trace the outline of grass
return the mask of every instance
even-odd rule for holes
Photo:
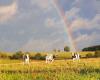
[[[45,61],[34,61],[36,60],[31,61],[29,65],[17,64],[12,64],[15,63],[22,63],[21,61],[17,60],[0,60],[0,64],[6,63],[10,63],[11,61],[11,64],[7,65],[0,65],[0,80],[100,80],[100,58],[91,58],[87,59],[82,59],[79,61],[74,61],[74,62],[71,60],[56,60],[52,63],[48,64],[45,63]]]

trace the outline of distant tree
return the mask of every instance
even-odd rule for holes
[[[71,49],[67,46],[65,46],[64,49],[64,51],[69,52],[70,50]]]
[[[58,50],[56,49],[55,49],[52,51],[56,52],[60,52],[59,48]]]
[[[4,59],[9,57],[10,56],[6,53],[4,53],[0,52],[0,58]]]
[[[16,52],[16,53],[12,55],[11,59],[22,59],[23,58],[23,54],[25,54],[21,51],[20,51]]]
[[[57,52],[57,50],[55,49],[52,51]]]
[[[96,45],[98,46],[94,46],[83,48],[82,51],[96,51],[100,50],[100,45]]]
[[[61,52],[59,49],[58,52]]]
[[[37,53],[34,57],[34,59],[39,60],[44,60],[45,58],[45,54],[44,57],[41,53]]]
[[[25,52],[25,54],[30,54],[30,52]]]

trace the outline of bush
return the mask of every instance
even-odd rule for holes
[[[95,53],[95,57],[100,57],[100,51],[96,51]]]
[[[0,53],[0,58],[4,58],[2,59],[7,58],[10,57],[5,53]]]
[[[95,56],[91,53],[89,53],[85,55],[87,56],[85,57],[90,58],[94,57]]]
[[[20,51],[19,51],[17,52],[10,57],[12,59],[23,59],[23,55],[25,54]]]
[[[71,49],[67,46],[65,46],[64,49],[65,52],[69,52],[70,50]]]
[[[39,60],[44,60],[45,59],[45,55],[43,56],[42,57],[41,53],[37,53],[34,57],[34,59]]]

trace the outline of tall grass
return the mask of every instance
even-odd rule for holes
[[[13,64],[6,65],[0,65],[0,80],[100,80],[100,58],[96,58],[98,59],[82,59],[79,61],[74,61],[74,62],[71,60],[55,60],[53,63],[47,64],[43,61],[31,61],[29,65],[17,64],[11,65]],[[14,62],[18,63],[20,61],[14,61]],[[6,61],[8,64],[7,60]],[[0,63],[1,64],[2,64],[2,62]],[[12,60],[11,62],[13,62]]]

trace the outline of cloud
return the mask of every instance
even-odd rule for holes
[[[15,51],[18,50],[19,44],[18,46],[18,42],[12,40],[6,39],[8,38],[1,37],[0,42],[0,49],[3,51],[5,51],[5,49],[9,52]],[[8,46],[9,46],[9,47],[8,48]]]
[[[89,29],[87,30],[96,29],[100,29],[99,24],[100,26],[100,15],[98,13],[94,18],[90,20],[79,17],[78,17],[74,20],[71,22],[70,26],[72,29],[74,31],[82,29]]]
[[[22,50],[30,51],[37,50],[37,51],[44,50],[48,50],[58,48],[63,48],[63,46],[67,44],[68,40],[68,38],[66,34],[66,28],[64,27],[63,20],[59,20],[60,16],[58,16],[56,8],[51,4],[50,0],[29,0],[32,1],[32,4],[26,0],[22,0],[18,2],[20,9],[17,18],[14,23],[9,23],[8,25],[4,25],[9,27],[6,30],[5,27],[0,29],[2,34],[4,34],[0,36],[2,37],[4,35],[6,38],[7,39],[9,39],[9,37],[15,41],[16,42],[18,43],[14,44],[15,50],[20,48],[20,46],[22,46]],[[90,45],[88,44],[93,44],[92,42],[96,42],[95,41],[95,39],[99,40],[99,33],[92,33],[93,30],[90,29],[99,29],[100,22],[100,16],[99,14],[94,17],[90,19],[84,18],[80,16],[80,12],[82,11],[80,7],[73,7],[68,11],[66,13],[66,18],[67,18],[69,23],[71,23],[70,25],[74,32],[75,31],[80,32],[81,29],[89,29],[90,33],[88,34],[85,33],[87,31],[82,31],[86,34],[82,34],[78,35],[78,37],[75,37],[75,41],[79,44],[77,45],[81,45],[79,48],[82,46],[86,46],[83,44]],[[0,7],[0,22],[2,22],[6,21],[10,19],[12,19],[13,15],[15,15],[17,11],[17,6],[16,2],[13,2],[11,5],[5,6]],[[2,44],[7,43],[5,44],[9,43],[10,46],[10,42],[6,42],[6,41]],[[49,11],[48,13],[44,13],[45,11]],[[5,31],[9,34],[6,34],[6,36],[5,35]],[[6,51],[7,44],[6,46],[4,46]],[[64,43],[64,41],[65,39],[66,43]],[[74,35],[76,36],[76,34],[73,34],[74,37]],[[16,35],[16,39],[14,38],[15,36]],[[66,6],[67,8],[67,5],[63,5]],[[79,0],[78,0],[76,1],[78,2]],[[10,30],[14,29],[13,30],[13,31]],[[14,35],[12,34],[13,32],[14,34]],[[16,34],[17,32],[19,34]],[[88,41],[93,41],[91,42]],[[83,1],[81,0],[79,1]],[[52,8],[53,6],[53,10]],[[89,14],[88,12],[87,14]],[[49,37],[48,35],[49,33]],[[34,40],[33,38],[34,36]],[[26,3],[23,3],[24,2]],[[24,23],[26,24],[23,24]],[[16,27],[13,27],[14,26]],[[30,27],[27,27],[28,26]],[[82,41],[84,42],[81,42]]]
[[[81,34],[76,38],[75,42],[76,42],[79,43],[77,42],[85,41],[89,39],[89,35],[86,34],[82,35]]]
[[[65,15],[68,20],[71,20],[77,18],[79,15],[78,14],[80,10],[80,8],[74,7],[72,8],[68,11],[66,11]]]
[[[94,32],[89,35],[90,34],[82,34],[84,35],[80,34],[75,40],[75,41],[77,44],[78,48],[82,48],[94,45],[96,45],[100,44],[99,40],[100,42],[99,33],[98,32]]]
[[[79,49],[84,47],[93,45],[100,44],[99,32],[96,32],[96,30],[100,30],[100,26],[99,28],[100,24],[100,14],[95,14],[95,16],[90,19],[82,17],[81,17],[79,13],[81,12],[81,8],[72,7],[69,11],[66,11],[66,17],[68,21],[69,25],[70,23],[70,27],[72,31],[72,32],[73,36],[77,36],[79,37],[75,37],[74,40],[75,41],[77,46]],[[85,30],[84,33],[81,34],[80,30],[81,32],[81,30]],[[85,32],[88,30],[90,32]],[[79,1],[77,0],[76,0],[77,2]],[[75,34],[73,34],[74,33],[75,31]]]
[[[26,33],[24,32],[26,31],[22,30],[17,33],[20,35],[22,35]]]
[[[75,1],[71,4],[73,5],[80,6],[80,2],[81,4],[82,0],[73,0]]]
[[[87,30],[96,29],[100,29],[99,24],[100,26],[100,12],[99,5],[98,5],[100,2],[99,0],[91,0],[91,3],[89,0],[87,3],[87,0],[75,0],[72,4],[73,6],[70,10],[66,11],[66,17],[70,24],[70,28],[71,27],[73,31],[79,31],[81,29],[89,29]],[[91,18],[87,17],[84,17],[86,16],[87,16],[88,13],[89,15],[89,10],[88,12],[84,12],[88,10],[90,9],[90,14]],[[91,10],[95,11],[95,13],[93,13],[92,15]],[[85,15],[85,16],[83,16],[82,17],[82,13]],[[85,6],[83,5],[86,4]]]
[[[35,50],[36,51],[46,51],[55,49],[59,48],[59,49],[64,47],[65,44],[63,40],[62,42],[62,40],[57,38],[57,39],[54,40],[50,39],[36,39],[38,40],[31,39],[24,45],[22,46],[21,50],[27,51],[31,51]]]
[[[30,51],[37,50],[37,51],[42,49],[43,51],[47,46],[47,41],[45,40],[38,40],[40,39],[36,40],[30,39],[26,44],[22,46],[21,50],[28,51]],[[45,43],[44,44],[44,42],[45,42]]]
[[[71,29],[75,31],[76,30],[87,28],[88,23],[87,20],[80,18],[76,18],[78,19],[73,20],[71,24],[70,23],[70,27],[73,28]]]
[[[51,18],[47,18],[45,21],[45,26],[49,27],[53,27],[56,26],[56,21],[55,20]]]
[[[51,1],[49,0],[31,0],[33,5],[35,5],[39,7],[41,9],[47,11],[51,9],[52,8]]]
[[[99,15],[100,13],[100,0],[92,0],[95,2],[93,2],[96,10]]]
[[[89,1],[85,0],[74,0],[72,4],[72,5],[78,7],[82,7],[83,5],[85,8],[89,8],[87,7],[92,6],[90,8],[95,10],[96,13],[100,14],[100,7],[99,9],[100,5],[100,0],[93,0]],[[86,6],[84,6],[84,5],[85,5]]]
[[[55,18],[51,18],[47,17],[44,22],[44,25],[49,28],[60,29],[61,30],[62,29],[63,30],[64,29],[64,25],[63,20],[60,20]]]
[[[7,20],[12,18],[12,16],[16,14],[17,10],[17,6],[16,2],[14,2],[10,5],[6,6],[0,6],[0,22],[2,22],[7,21]]]
[[[100,26],[100,14],[96,14],[92,19],[84,18],[79,15],[80,9],[80,8],[73,7],[68,11],[66,11],[66,17],[69,23],[70,23],[70,28],[71,26],[72,31],[76,31],[82,29],[100,29],[99,24]]]
[[[96,14],[96,16],[90,21],[88,21],[89,23],[88,27],[89,25],[89,29],[93,28],[100,29],[99,25],[100,27],[100,14]]]

